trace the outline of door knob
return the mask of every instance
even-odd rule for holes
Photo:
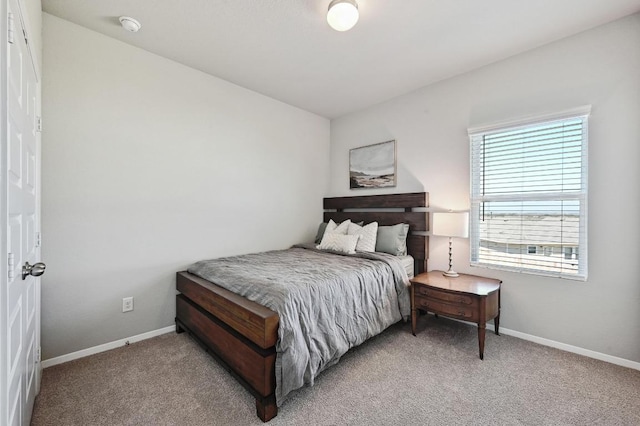
[[[22,269],[22,279],[25,280],[28,275],[36,277],[40,276],[44,273],[46,268],[46,264],[41,262],[35,263],[34,265],[30,265],[29,262],[25,262],[25,264]]]

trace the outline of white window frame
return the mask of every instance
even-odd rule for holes
[[[588,159],[588,119],[591,109],[590,105],[556,113],[543,115],[478,127],[468,129],[470,144],[470,186],[471,190],[470,235],[470,262],[471,266],[510,271],[546,276],[586,281],[588,272],[587,245]],[[473,181],[480,181],[480,175],[474,161],[478,161],[474,155],[474,137],[483,134],[502,132],[519,128],[538,125],[549,122],[562,120],[582,117],[583,123],[582,165],[581,175],[582,187],[581,191],[560,193],[556,192],[529,194],[531,193],[499,194],[487,196],[480,193],[479,188]],[[522,267],[507,266],[479,261],[480,237],[479,209],[483,202],[498,201],[524,201],[528,199],[543,200],[578,200],[580,204],[580,220],[579,246],[578,273],[562,273]]]

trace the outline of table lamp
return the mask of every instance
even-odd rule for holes
[[[445,236],[449,237],[449,269],[442,275],[449,277],[457,277],[460,275],[452,269],[452,237],[464,238],[468,238],[469,221],[468,220],[468,212],[462,212],[458,213],[450,212],[433,212],[433,224],[432,235],[437,236]]]

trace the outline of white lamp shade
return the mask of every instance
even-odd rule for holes
[[[433,214],[432,235],[440,236],[468,238],[469,224],[468,212],[455,213],[451,212],[435,212]]]
[[[338,31],[346,31],[352,28],[357,22],[359,18],[358,6],[355,0],[333,0],[329,5],[329,9],[327,15],[327,21],[332,28]]]

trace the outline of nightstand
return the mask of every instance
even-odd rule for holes
[[[500,280],[470,275],[462,274],[454,278],[444,276],[442,271],[431,271],[417,275],[411,279],[411,311],[412,333],[416,335],[417,309],[478,324],[479,357],[483,359],[485,336],[486,322],[494,318],[495,334],[499,335],[500,299]]]

